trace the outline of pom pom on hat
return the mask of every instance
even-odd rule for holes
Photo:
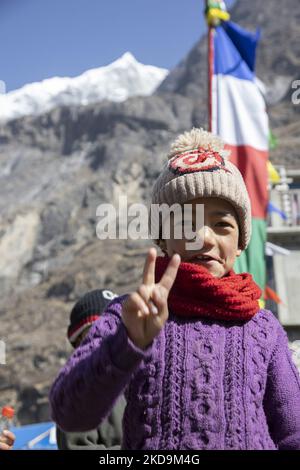
[[[219,136],[217,136],[201,128],[194,128],[190,131],[187,131],[177,137],[175,141],[171,144],[171,148],[168,157],[169,159],[180,153],[184,153],[188,151],[197,149],[197,148],[201,147],[205,150],[210,150],[218,153],[224,158],[228,158],[231,152],[224,149],[224,143]]]

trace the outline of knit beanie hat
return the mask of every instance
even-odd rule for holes
[[[85,329],[98,319],[108,305],[117,295],[109,290],[94,290],[87,293],[82,297],[78,301],[73,308],[70,315],[70,322],[67,333],[68,338],[72,346],[74,346],[77,338]]]
[[[228,160],[229,152],[224,149],[224,144],[220,138],[202,129],[194,128],[192,130],[178,136],[172,145],[166,162],[160,175],[153,186],[152,193],[152,204],[160,205],[164,203],[170,206],[176,203],[182,204],[197,198],[212,197],[222,198],[232,204],[236,211],[238,219],[240,240],[239,244],[241,249],[245,249],[250,241],[251,233],[251,206],[249,196],[242,175],[236,166]],[[159,222],[154,215],[151,219],[151,230]],[[155,240],[158,245],[160,240]]]

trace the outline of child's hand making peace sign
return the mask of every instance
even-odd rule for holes
[[[124,302],[122,310],[122,318],[130,338],[136,346],[142,349],[146,349],[161,330],[167,320],[169,315],[167,302],[169,293],[175,280],[180,263],[180,256],[176,254],[172,256],[166,270],[159,283],[155,283],[155,278],[156,250],[152,247],[148,252],[144,267],[143,278],[143,282],[139,287],[136,292],[131,293]]]

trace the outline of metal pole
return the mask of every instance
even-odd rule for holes
[[[208,37],[208,122],[208,126],[210,133],[212,130],[213,109],[212,111],[213,104],[213,91],[212,89],[213,85],[214,63],[214,28],[211,26],[209,26]]]
[[[212,86],[214,70],[214,27],[210,25],[208,25],[208,53],[207,57],[208,57],[207,63],[208,69],[208,121],[208,127],[209,131],[212,131],[212,119],[213,115],[212,108],[213,105],[212,100]],[[206,0],[206,10],[207,12],[208,4],[208,0]]]

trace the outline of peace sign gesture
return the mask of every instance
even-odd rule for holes
[[[128,335],[135,345],[142,349],[146,349],[161,330],[167,320],[169,315],[167,301],[169,293],[174,283],[181,260],[178,254],[173,255],[159,283],[155,283],[155,267],[157,254],[155,249],[151,248],[148,252],[144,267],[143,276],[143,282],[136,291],[130,294],[125,301],[122,308],[122,318],[127,330]]]

